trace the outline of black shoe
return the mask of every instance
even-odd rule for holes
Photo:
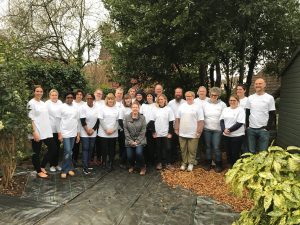
[[[216,161],[216,163],[215,172],[220,173],[223,171],[222,162],[223,161]]]
[[[88,169],[83,169],[83,173],[86,175],[90,174],[92,172],[88,171]]]
[[[210,171],[211,167],[212,160],[205,160],[205,162],[203,166],[203,169],[207,171]]]

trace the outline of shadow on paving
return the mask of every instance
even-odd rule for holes
[[[21,199],[8,202],[7,208],[2,206],[2,198],[0,195],[0,224],[51,224],[60,225],[73,224],[130,225],[156,225],[160,224],[165,225],[230,225],[238,215],[232,212],[231,208],[220,204],[208,198],[202,197],[198,197],[190,191],[180,188],[170,188],[161,181],[160,174],[153,170],[148,171],[147,175],[142,177],[138,174],[130,174],[126,171],[118,169],[108,174],[101,170],[97,170],[90,176],[84,176],[78,173],[75,177],[70,178],[66,180],[61,180],[58,175],[54,176],[48,181],[29,176],[27,187]]]

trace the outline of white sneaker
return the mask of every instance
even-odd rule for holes
[[[59,171],[63,170],[62,169],[59,165],[57,167],[56,165],[56,170]]]
[[[189,172],[191,172],[193,169],[193,164],[189,164],[187,170]]]
[[[183,162],[180,168],[181,171],[185,171],[186,169],[186,164],[184,163]]]
[[[51,166],[50,169],[51,172],[56,172],[56,168],[53,166]]]

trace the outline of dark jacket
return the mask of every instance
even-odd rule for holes
[[[146,145],[146,139],[145,135],[146,131],[146,121],[144,116],[140,114],[137,115],[139,116],[135,119],[132,118],[132,113],[128,114],[130,115],[125,116],[124,121],[125,144],[126,147],[132,147],[131,143],[136,141],[138,144],[139,145]]]

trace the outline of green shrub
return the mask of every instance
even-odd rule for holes
[[[237,161],[233,168],[226,173],[226,182],[230,184],[234,193],[241,196],[245,190],[249,193],[250,198],[254,200],[254,207],[249,211],[242,211],[240,219],[233,224],[238,225],[265,225],[283,225],[300,224],[300,148],[291,146],[285,150],[277,146],[272,146],[267,150],[254,155],[250,153],[243,154],[245,157]]]

